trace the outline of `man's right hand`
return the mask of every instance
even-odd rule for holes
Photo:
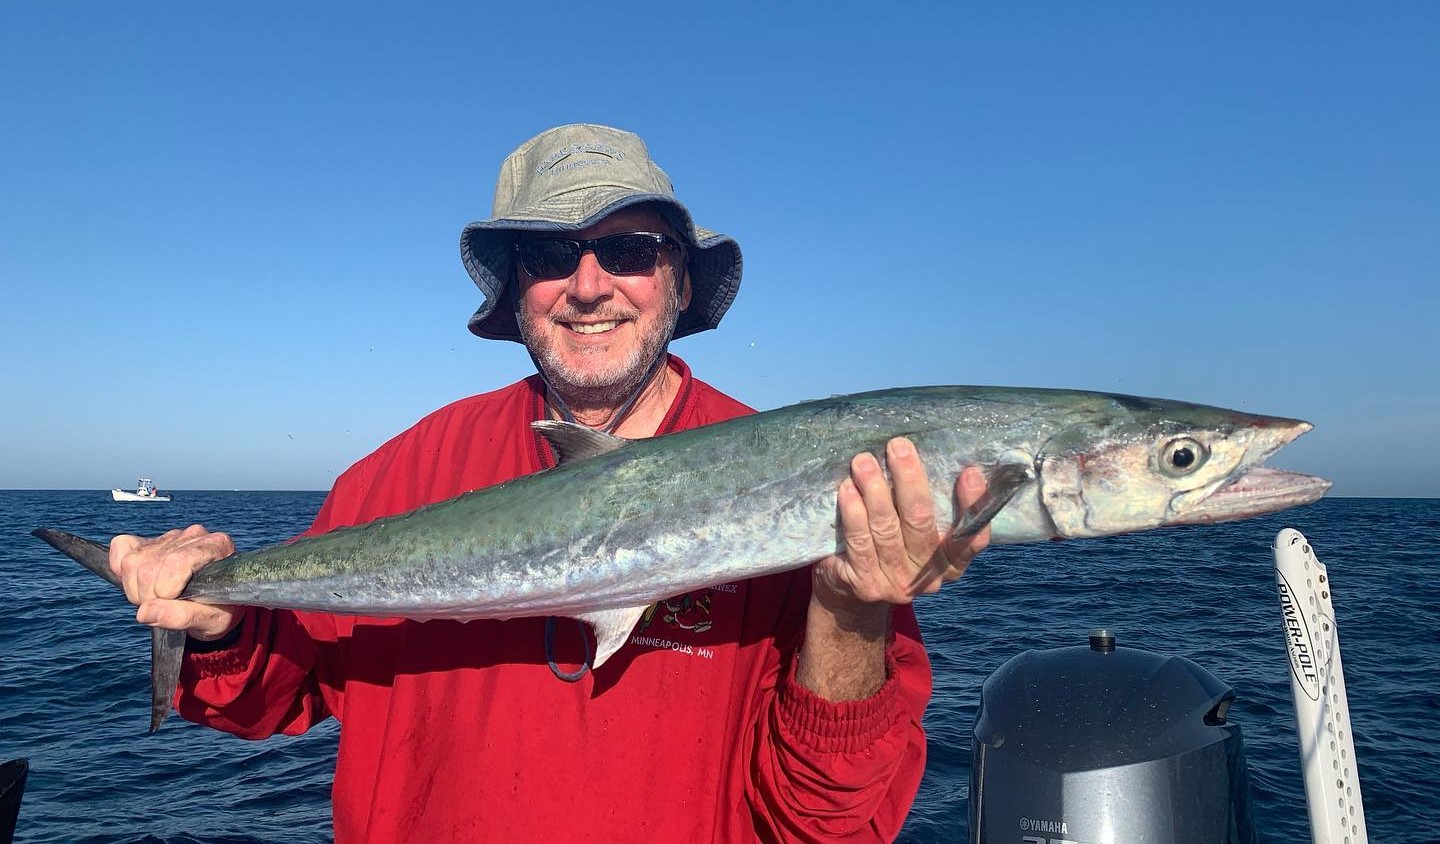
[[[234,543],[226,533],[211,533],[198,524],[182,530],[173,530],[153,539],[147,539],[132,535],[120,535],[113,538],[109,547],[109,567],[120,579],[128,600],[139,608],[136,615],[137,621],[150,626],[185,631],[192,638],[203,641],[212,641],[223,637],[239,623],[241,610],[237,607],[204,604],[187,600],[176,600],[195,572],[213,562],[235,553]]]

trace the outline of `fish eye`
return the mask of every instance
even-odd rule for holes
[[[1184,476],[1200,468],[1208,459],[1209,451],[1204,444],[1190,437],[1178,437],[1165,443],[1160,450],[1160,470],[1165,474],[1175,477]]]

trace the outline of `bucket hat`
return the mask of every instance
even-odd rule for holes
[[[651,158],[643,140],[635,134],[603,125],[571,124],[550,129],[525,142],[504,160],[498,177],[491,218],[466,225],[460,239],[461,260],[485,300],[468,322],[469,331],[481,337],[522,342],[513,303],[506,294],[515,279],[513,243],[522,232],[572,232],[582,230],[618,210],[642,203],[653,203],[685,243],[693,295],[689,307],[679,314],[672,339],[716,327],[736,296],[742,277],[742,255],[734,239],[695,225],[687,208],[676,199],[671,181]]]

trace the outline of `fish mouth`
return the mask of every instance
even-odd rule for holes
[[[1314,476],[1262,466],[1254,466],[1219,487],[1172,520],[1171,524],[1207,524],[1253,517],[1315,502],[1321,498],[1333,485],[1330,481]]]
[[[1255,517],[1311,503],[1321,498],[1332,486],[1331,482],[1315,476],[1266,467],[1263,463],[1291,442],[1313,429],[1313,424],[1302,420],[1260,416],[1252,426],[1254,438],[1246,458],[1230,477],[1205,494],[1200,490],[1193,491],[1170,520],[1169,524],[1207,524]]]

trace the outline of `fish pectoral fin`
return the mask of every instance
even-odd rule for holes
[[[1034,478],[1034,471],[1030,466],[1012,463],[1000,465],[987,475],[987,489],[980,499],[963,513],[949,532],[949,539],[956,540],[972,536],[988,525],[1022,488]]]
[[[959,515],[947,536],[946,542],[962,541],[977,534],[995,518],[1020,490],[1034,479],[1034,471],[1030,466],[1016,463],[1006,463],[995,468],[987,474],[987,488],[979,500]],[[943,554],[937,553],[916,576],[911,585],[911,589],[917,589],[929,581],[942,576],[950,562]]]
[[[598,668],[625,643],[636,623],[650,605],[643,606],[593,611],[576,617],[590,625],[595,635],[596,647],[592,668]]]
[[[585,459],[607,453],[628,444],[631,440],[575,423],[555,420],[540,420],[531,423],[532,428],[545,437],[555,452],[559,464]]]

